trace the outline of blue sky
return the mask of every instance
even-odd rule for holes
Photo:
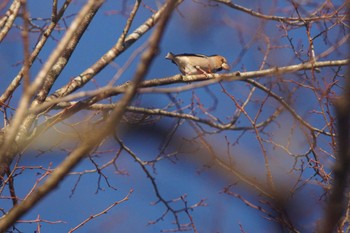
[[[94,173],[81,176],[73,196],[71,192],[78,179],[78,175],[70,175],[52,192],[22,219],[35,219],[39,213],[41,218],[51,221],[61,220],[65,222],[56,224],[42,223],[42,232],[65,232],[93,214],[100,212],[112,203],[125,197],[130,189],[134,190],[129,200],[111,209],[108,214],[90,221],[77,232],[158,232],[162,230],[174,228],[172,214],[167,214],[164,220],[152,225],[146,226],[148,222],[157,219],[165,209],[161,203],[151,206],[157,199],[150,181],[137,163],[124,152],[117,161],[118,169],[127,171],[128,175],[117,174],[112,166],[104,170],[110,184],[118,189],[111,189],[103,179],[100,184],[103,190],[98,190],[98,175]],[[263,50],[267,48],[263,40],[254,37],[261,28],[276,46],[285,46],[289,43],[274,21],[261,24],[261,20],[223,6],[211,7],[190,1],[186,1],[174,14],[170,21],[161,43],[160,53],[154,60],[146,79],[159,78],[173,75],[179,72],[176,66],[164,58],[167,52],[184,53],[221,54],[233,65],[232,70],[258,70],[263,57]],[[199,232],[239,232],[239,224],[247,232],[277,232],[281,230],[272,222],[264,220],[261,213],[247,206],[240,200],[221,193],[224,187],[237,181],[234,177],[229,177],[220,173],[217,169],[203,169],[203,161],[199,161],[186,154],[180,154],[175,163],[164,159],[148,169],[155,178],[161,193],[165,199],[170,200],[185,194],[189,205],[205,200],[206,206],[199,207],[191,212]],[[92,64],[115,43],[124,26],[126,18],[113,10],[120,9],[122,1],[106,1],[80,42],[69,63],[54,86],[53,90],[65,84]],[[175,96],[183,101],[184,105],[191,103],[196,95],[206,108],[216,105],[213,114],[227,121],[226,117],[232,115],[236,109],[231,99],[227,98],[218,83],[205,89],[184,92]],[[0,73],[4,75],[1,79],[0,92],[4,90],[21,66],[12,66],[22,60],[22,48],[18,29],[12,29],[9,36],[0,46]],[[263,174],[263,160],[253,132],[239,140],[241,147],[231,147],[232,153],[237,155],[235,162],[254,174]],[[158,153],[162,138],[151,137],[137,131],[122,136],[129,147],[144,160],[152,160]],[[320,216],[315,197],[323,191],[317,187],[306,187],[295,198],[305,206],[301,214],[305,219],[300,221],[302,232],[310,232],[315,226],[311,223]],[[83,90],[90,90],[106,84],[117,72],[117,67],[123,66],[132,53],[146,42],[151,32],[150,31],[95,77],[95,81],[85,86]],[[52,167],[57,166],[68,153],[58,149],[37,157],[37,150],[27,151],[19,163],[24,166],[39,165],[46,167],[52,162]],[[277,182],[290,184],[296,177],[289,177],[285,169],[290,168],[294,160],[282,155],[282,151],[271,147],[269,151],[271,155]],[[23,198],[41,174],[41,169],[26,170],[16,178],[17,195]],[[269,65],[287,65],[297,63],[292,50],[275,48],[271,53],[265,68]],[[220,154],[226,151],[225,135],[230,143],[234,143],[241,132],[230,131],[207,137]],[[31,17],[49,18],[51,0],[28,1]],[[147,94],[137,99],[141,105],[162,108],[169,102],[169,97],[161,94]],[[269,12],[274,1],[234,1],[239,4],[257,9],[267,14],[282,15],[283,11],[279,12]],[[243,101],[250,89],[246,83],[234,82],[224,84],[226,89]],[[282,114],[281,122],[289,122],[279,127],[274,125],[269,129],[286,141],[286,135],[280,132],[288,131],[294,125],[289,114]],[[55,47],[59,39],[64,35],[63,31],[54,34],[55,38],[50,40],[40,55],[40,59],[44,61]],[[306,116],[315,105],[312,94],[309,102],[296,96],[295,101],[304,103],[297,108]],[[147,8],[141,7],[130,31],[132,31],[152,14]],[[131,79],[139,59],[138,55],[117,82],[118,84]],[[296,44],[307,43],[304,28],[289,31]],[[237,184],[233,190],[251,200],[256,200],[257,196],[243,185]],[[293,149],[300,153],[306,149],[303,143],[302,132],[297,130]],[[179,138],[195,136],[189,125],[185,121],[177,134]],[[274,109],[274,101],[269,101],[259,119],[264,120]],[[75,1],[69,8],[67,15],[76,13],[84,1]],[[86,160],[73,170],[82,171],[93,168],[92,162]],[[114,153],[104,153],[96,159],[100,165],[111,159]],[[247,112],[253,115],[257,113],[259,104],[252,102],[247,106]],[[19,224],[18,228],[26,232],[31,232],[37,227],[33,224]],[[277,1],[281,9],[288,11],[293,8],[288,1]],[[109,140],[101,149],[116,150],[118,144]],[[162,119],[164,129],[171,129],[175,121],[171,119]],[[31,70],[32,79],[37,74],[42,64],[36,61]],[[317,47],[319,54],[327,49],[327,45],[317,40]],[[11,102],[12,107],[16,106],[20,93],[16,92]],[[0,204],[3,208],[9,208],[10,201],[3,199]],[[179,214],[182,223],[188,223],[187,215]],[[264,98],[265,94],[257,91],[256,98]],[[156,8],[154,1],[145,1],[146,4]],[[246,119],[238,123],[242,126],[250,124]],[[182,202],[172,204],[177,208],[183,208]],[[34,44],[38,35],[32,33],[31,38]],[[36,146],[47,148],[44,136],[43,143]],[[307,59],[307,48],[304,48],[303,58]],[[300,90],[301,95],[309,96],[307,92]],[[76,143],[65,142],[72,148]],[[323,125],[317,118],[313,123]],[[198,110],[199,117],[205,115]],[[75,16],[67,19],[68,24]],[[246,52],[242,46],[249,46]],[[127,1],[130,7],[133,1]],[[283,86],[279,91],[283,95]],[[328,57],[333,59],[337,54]],[[269,83],[263,79],[262,83]]]

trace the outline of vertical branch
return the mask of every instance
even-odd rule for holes
[[[346,204],[348,202],[347,187],[349,187],[350,159],[350,150],[349,146],[350,136],[349,138],[350,132],[350,87],[349,70],[347,74],[346,85],[344,89],[344,94],[340,98],[335,101],[335,110],[336,114],[337,124],[338,141],[336,161],[334,168],[334,181],[332,191],[329,198],[324,219],[324,224],[323,233],[331,233],[335,228],[339,222],[345,210]]]
[[[350,169],[350,145],[349,147],[350,136],[350,66],[348,66],[345,82],[344,93],[334,102],[336,118],[337,134],[337,145],[336,160],[334,168],[334,181],[332,189],[325,211],[325,215],[323,221],[323,226],[322,233],[331,233],[335,230],[341,219],[346,209],[349,197],[348,193]],[[349,11],[348,13],[348,19],[350,18]]]
[[[130,29],[132,23],[135,17],[140,5],[141,1],[142,0],[136,0],[133,8],[128,19],[127,20],[126,24],[121,35],[118,40],[116,45],[115,46],[116,48],[121,50],[125,41],[126,36]],[[108,85],[112,86],[114,84],[113,80],[111,80]]]
[[[23,41],[24,57],[23,74],[24,80],[24,92],[27,90],[30,84],[30,77],[29,73],[30,61],[29,42],[29,14],[27,8],[27,1],[25,0],[21,0],[22,4],[22,8],[23,26],[22,37]]]

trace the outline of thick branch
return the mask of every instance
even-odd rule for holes
[[[78,164],[82,159],[92,151],[94,147],[100,144],[103,139],[117,128],[127,106],[135,95],[138,86],[147,73],[153,59],[158,49],[159,43],[165,29],[166,24],[174,8],[177,1],[173,0],[169,0],[167,5],[162,15],[162,19],[159,23],[159,25],[149,40],[150,45],[141,58],[141,60],[131,84],[106,121],[106,123],[103,127],[96,129],[94,133],[86,137],[82,142],[54,171],[47,179],[44,184],[37,189],[22,202],[10,210],[8,214],[0,220],[0,232],[3,232],[16,222],[18,218],[25,214],[29,210],[40,200],[56,187],[58,184],[74,166]]]
[[[128,48],[156,24],[166,8],[163,7],[148,19],[140,26],[136,29],[129,35],[125,38],[124,43],[120,43],[121,39],[94,64],[72,80],[67,84],[53,93],[52,95],[48,97],[48,101],[54,99],[58,97],[67,95],[82,87],[111,62]],[[177,5],[183,1],[177,1]]]
[[[65,2],[58,13],[55,13],[55,17],[53,20],[43,33],[40,39],[36,45],[29,59],[28,63],[30,68],[32,64],[45,44],[47,40],[56,27],[58,22],[61,18],[69,5],[71,1],[72,0],[66,0]],[[22,67],[18,74],[13,79],[10,84],[6,89],[4,93],[0,96],[0,105],[5,103],[12,95],[13,93],[20,84],[21,79],[22,80],[24,69],[24,67]]]
[[[209,74],[189,75],[185,76],[181,75],[176,75],[168,77],[148,80],[143,81],[140,85],[139,93],[170,93],[186,91],[216,83],[223,81],[239,81],[268,76],[277,76],[283,74],[291,73],[302,70],[305,70],[323,67],[339,66],[343,66],[349,63],[350,61],[348,59],[343,60],[316,62],[314,64],[304,63],[289,66],[279,67],[256,71],[242,72],[236,72],[225,74]],[[86,97],[94,97],[101,96],[89,103],[93,104],[105,98],[120,94],[124,92],[129,84],[129,81],[118,86],[113,87],[107,86],[96,90],[76,93],[65,97],[49,100],[39,106],[30,109],[30,112],[40,112],[55,104],[62,103],[64,104],[62,106],[70,107],[65,102],[74,100],[74,99]],[[184,82],[199,82],[183,86],[174,87],[168,88],[158,88],[158,86],[180,83]]]
[[[21,99],[15,115],[12,121],[10,126],[6,130],[6,135],[0,149],[0,177],[4,175],[6,168],[9,164],[16,153],[15,142],[20,143],[26,136],[28,128],[22,127],[23,120],[27,115],[28,107],[32,98],[36,92],[42,85],[47,75],[50,71],[59,57],[60,57],[62,53],[73,37],[75,32],[85,17],[90,12],[92,8],[97,7],[102,4],[103,1],[92,1],[90,0],[82,9],[79,13],[58,45],[36,77],[33,82],[25,91]]]
[[[8,11],[7,11],[5,15],[0,21],[0,29],[1,27],[0,36],[0,42],[4,39],[7,34],[12,27],[13,23],[17,16],[18,15],[21,4],[21,1],[19,0],[14,0]]]

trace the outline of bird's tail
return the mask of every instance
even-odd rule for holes
[[[165,57],[165,58],[170,60],[174,60],[175,57],[173,53],[169,52],[168,52],[166,56]]]

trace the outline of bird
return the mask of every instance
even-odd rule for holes
[[[170,52],[164,58],[171,60],[175,64],[176,64],[183,75],[206,74],[211,73],[215,73],[222,70],[230,70],[230,66],[228,64],[226,59],[222,56],[218,55],[214,55],[208,56],[200,54],[192,54],[188,53],[180,54],[174,54]]]

